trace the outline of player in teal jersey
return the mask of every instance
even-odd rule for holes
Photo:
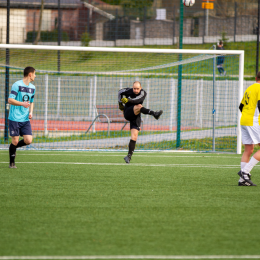
[[[8,103],[12,105],[9,112],[9,130],[12,142],[9,148],[10,163],[9,168],[16,168],[15,163],[16,149],[23,146],[31,144],[32,140],[32,132],[31,128],[30,119],[32,119],[33,115],[35,87],[31,82],[33,82],[36,76],[35,73],[35,69],[32,67],[26,67],[24,70],[24,78],[21,80],[14,83],[12,87],[11,92],[8,99]],[[23,136],[23,139],[19,141],[19,136]]]

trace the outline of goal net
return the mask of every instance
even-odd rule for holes
[[[188,50],[162,49],[116,48],[73,47],[55,46],[9,45],[1,44],[0,49],[1,82],[0,129],[0,148],[7,148],[11,140],[7,136],[8,127],[6,116],[9,110],[5,102],[5,95],[9,96],[13,82],[23,79],[23,69],[28,66],[36,68],[36,78],[33,83],[36,87],[33,118],[31,122],[34,138],[33,143],[26,149],[73,149],[77,150],[94,149],[110,149],[114,150],[127,149],[130,137],[129,124],[123,117],[122,113],[118,108],[118,91],[123,88],[131,88],[134,81],[140,81],[142,88],[148,93],[143,106],[152,110],[164,110],[159,120],[149,115],[142,115],[142,125],[138,137],[136,150],[178,150],[229,152],[241,153],[241,141],[239,123],[240,114],[238,108],[243,92],[243,75],[244,51]],[[223,67],[225,72],[219,70],[217,64],[220,58],[224,61]]]

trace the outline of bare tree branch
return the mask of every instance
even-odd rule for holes
[[[42,18],[44,7],[44,0],[41,0],[41,7],[39,20],[39,24],[38,29],[37,36],[34,42],[35,45],[37,45],[40,39],[41,31],[42,22]]]

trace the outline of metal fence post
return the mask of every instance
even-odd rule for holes
[[[59,118],[60,110],[60,93],[61,81],[61,77],[58,77],[58,81],[57,84],[58,82],[57,97],[57,113],[56,118]]]
[[[234,25],[234,42],[236,42],[236,30],[237,16],[237,2],[235,2],[235,10]]]
[[[206,9],[204,9],[204,24],[203,37],[203,45],[205,42],[205,38],[206,24]]]
[[[115,20],[115,45],[116,47],[116,42],[118,35],[117,36],[118,32],[118,11],[116,8],[116,13],[115,17],[116,15]]]
[[[44,135],[47,136],[48,134],[48,128],[47,124],[48,120],[48,74],[45,74],[45,103],[44,118]]]
[[[170,89],[170,118],[169,131],[173,131],[173,126],[174,116],[174,112],[175,96],[175,85],[174,80],[172,77],[170,83],[171,84]]]
[[[58,0],[58,46],[62,45],[61,44],[61,13],[60,4],[60,0]],[[58,50],[58,72],[60,72],[60,50]]]
[[[177,125],[176,144],[176,148],[178,148],[180,147],[181,137],[181,111],[182,93],[182,65],[179,65],[178,68],[178,89],[177,112]],[[182,49],[183,41],[183,5],[182,0],[180,0],[180,16],[179,39],[179,49]],[[182,59],[182,54],[179,54],[179,61],[183,60]]]
[[[213,105],[212,112],[213,128],[213,140],[212,149],[214,153],[215,151],[215,111],[216,113],[215,106],[215,84],[216,80],[215,75],[216,59],[216,57],[214,54],[213,63]],[[214,44],[213,49],[216,50],[216,45],[215,46]]]
[[[88,9],[87,12],[87,33],[90,34],[90,9]]]
[[[146,31],[146,7],[144,7],[144,11],[143,26],[143,45],[145,46]]]
[[[8,101],[9,91],[9,69],[9,50],[7,47],[6,52],[6,60],[5,79],[5,124],[4,139],[7,143],[8,141],[9,136],[8,133],[8,125],[9,107]],[[10,23],[10,0],[7,0],[7,18],[6,37],[6,44],[9,44]]]
[[[173,12],[173,46],[175,43],[175,4],[173,8],[174,9]]]
[[[33,19],[33,37],[32,42],[34,42],[36,38],[35,24],[36,20],[36,12],[34,12]]]
[[[93,110],[92,114],[93,112],[92,117],[93,119],[91,120],[94,120],[96,116],[96,103],[97,87],[97,77],[95,74],[94,79],[93,98]],[[92,132],[94,133],[96,132],[95,127],[95,122],[92,127]]]

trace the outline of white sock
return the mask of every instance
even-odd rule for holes
[[[244,168],[247,163],[245,162],[241,162],[241,170]],[[244,181],[240,176],[239,182],[243,182]]]
[[[243,172],[248,173],[250,173],[253,168],[253,167],[260,161],[256,160],[253,156],[248,163],[244,166],[243,171]]]

